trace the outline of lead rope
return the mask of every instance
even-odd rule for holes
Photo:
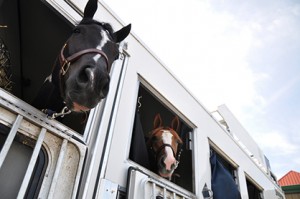
[[[46,115],[52,119],[56,119],[54,118],[60,117],[62,118],[66,115],[71,113],[72,111],[67,108],[67,106],[65,106],[62,110],[61,112],[57,113],[49,109],[44,109],[41,111],[45,113],[46,114],[48,114]]]

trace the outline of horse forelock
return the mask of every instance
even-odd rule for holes
[[[114,36],[114,31],[112,27],[109,23],[101,22],[98,21],[93,19],[87,18],[85,18],[76,25],[85,25],[96,24],[100,26],[106,30],[107,30],[110,36],[114,39],[115,39]]]
[[[177,141],[178,140],[181,144],[182,142],[182,140],[178,134],[174,129],[170,128],[170,130]]]
[[[182,141],[177,132],[173,129],[169,127],[159,127],[155,129],[151,132],[150,133],[150,137],[152,137],[159,133],[159,132],[163,130],[167,130],[170,131],[170,132],[175,138],[181,142],[182,142]]]

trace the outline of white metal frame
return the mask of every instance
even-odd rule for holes
[[[132,168],[130,168],[130,172],[128,178],[130,178],[131,179],[129,184],[127,188],[128,193],[128,198],[138,198],[149,199],[156,198],[156,196],[159,196],[165,199],[169,198],[176,199],[196,199],[196,196],[194,194],[190,194],[184,193],[179,190],[170,183],[167,183],[158,179],[156,179],[150,175],[148,175],[144,172],[140,170]]]
[[[23,181],[18,194],[18,198],[23,198],[26,192],[39,153],[42,147],[44,147],[47,153],[48,159],[48,163],[45,176],[43,176],[43,180],[39,197],[44,198],[75,198],[77,193],[85,155],[86,147],[75,139],[77,134],[70,129],[55,121],[48,119],[46,115],[27,104],[21,100],[1,89],[0,90],[0,123],[11,128],[0,155],[0,160],[1,166],[5,159],[12,143],[17,133],[22,134],[36,141]],[[64,183],[67,180],[68,184]]]

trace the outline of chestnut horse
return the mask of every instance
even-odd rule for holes
[[[87,111],[95,107],[101,100],[107,96],[109,89],[110,75],[109,75],[113,62],[119,57],[119,43],[127,37],[130,32],[131,26],[130,24],[124,27],[118,31],[114,32],[110,24],[93,20],[94,15],[97,9],[98,0],[89,0],[84,10],[84,17],[73,30],[73,32],[61,49],[51,74],[46,79],[32,105],[39,109],[46,109],[48,114],[55,113],[64,114],[71,111],[79,112],[83,111]]]
[[[149,133],[149,140],[147,141],[147,145],[153,153],[157,168],[157,173],[162,177],[167,178],[170,180],[174,170],[178,167],[181,150],[182,141],[176,131],[178,131],[180,122],[177,116],[175,116],[171,123],[170,127],[164,127],[162,121],[160,114],[156,114],[153,125],[154,130]]]

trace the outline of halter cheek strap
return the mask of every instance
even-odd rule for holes
[[[74,62],[78,59],[85,54],[94,53],[99,54],[104,57],[106,63],[107,71],[110,72],[111,67],[110,69],[108,58],[106,54],[103,51],[96,48],[90,48],[82,50],[73,54],[66,58],[64,56],[64,50],[67,45],[68,44],[64,44],[64,45],[61,50],[59,58],[60,63],[61,67],[61,75],[64,76],[68,70],[70,66],[70,64]]]

